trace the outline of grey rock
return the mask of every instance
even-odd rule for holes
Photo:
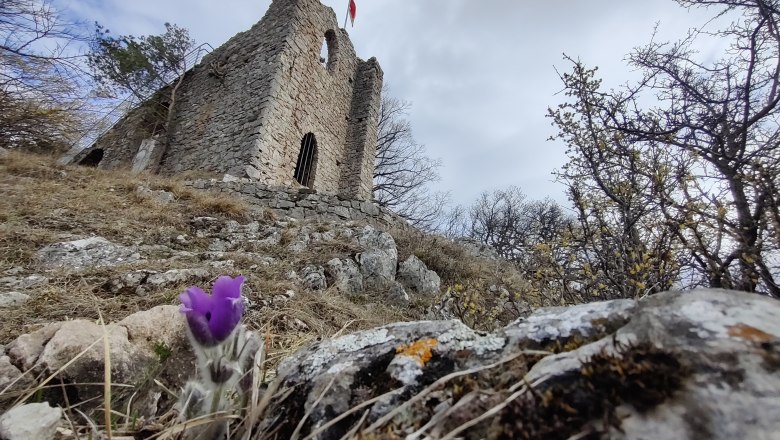
[[[495,249],[485,244],[473,239],[459,239],[455,241],[470,254],[473,256],[490,260],[500,260],[501,258],[495,250]]]
[[[43,284],[48,283],[48,278],[39,274],[33,274],[22,278],[12,276],[0,278],[0,287],[2,288],[14,290],[22,290]]]
[[[191,220],[191,224],[196,230],[206,232],[213,232],[218,231],[221,227],[221,221],[217,218],[203,216],[205,217],[196,217]]]
[[[363,282],[363,278],[359,267],[356,262],[350,259],[344,259],[334,258],[326,263],[326,274],[332,281],[332,286],[338,292],[342,294],[348,295],[360,293],[364,291]]]
[[[686,293],[666,292],[637,301],[618,300],[567,307],[541,309],[491,334],[474,332],[458,321],[426,321],[394,324],[312,344],[299,350],[280,365],[277,380],[282,389],[296,389],[297,399],[271,403],[268,413],[274,415],[258,423],[257,435],[292,431],[299,421],[292,414],[310,413],[303,436],[374,396],[378,399],[360,409],[369,414],[363,430],[376,423],[375,433],[393,431],[407,438],[441,438],[456,427],[494,407],[496,412],[480,424],[459,433],[458,438],[503,438],[509,430],[518,436],[530,429],[566,437],[590,432],[592,437],[620,439],[775,439],[780,431],[780,320],[780,301],[757,295],[709,288]],[[323,431],[317,438],[339,437],[351,426],[338,424],[336,429]],[[434,388],[426,388],[434,380],[458,372],[460,378],[444,380]],[[420,426],[426,426],[425,436],[412,435]],[[567,417],[568,424],[557,424],[555,417]],[[482,369],[477,375],[464,373],[471,368]],[[394,410],[392,420],[379,419]],[[413,398],[425,390],[427,397]]]
[[[109,280],[103,287],[113,293],[134,293],[137,288],[152,274],[158,273],[156,271],[148,270],[137,270],[124,274],[118,278]]]
[[[172,192],[161,190],[152,190],[146,187],[142,186],[138,186],[136,189],[136,193],[139,197],[149,199],[161,204],[167,204],[171,202],[175,201],[176,197]]]
[[[170,347],[182,360],[192,356],[186,341],[185,323],[177,306],[166,305],[133,314],[114,324],[108,324],[105,328],[94,321],[76,320],[53,323],[29,334],[22,335],[6,346],[12,364],[24,371],[32,369],[31,374],[48,376],[62,369],[58,376],[72,385],[71,404],[102,395],[102,390],[93,386],[79,384],[101,383],[103,379],[104,359],[103,344],[94,342],[107,337],[111,356],[112,378],[118,383],[138,384],[148,378],[149,369],[160,364],[159,347]],[[180,386],[187,377],[182,377],[172,386]],[[82,355],[72,362],[82,351]]]
[[[403,286],[416,292],[422,294],[432,295],[440,293],[440,288],[441,280],[437,273],[429,269],[420,259],[412,255],[399,265],[396,278]]]
[[[22,371],[12,364],[8,355],[0,355],[0,392],[5,390],[5,394],[23,391],[30,389],[34,382],[30,375],[23,375]]]
[[[226,252],[234,248],[234,244],[222,238],[216,238],[211,241],[209,245],[208,250],[212,252]]]
[[[355,244],[366,250],[356,255],[355,259],[359,265],[363,280],[364,288],[372,290],[388,290],[396,286],[395,278],[397,266],[397,248],[394,240],[389,233],[377,230],[370,226],[366,226],[353,234],[352,239]]]
[[[113,293],[134,293],[141,296],[144,296],[155,290],[180,284],[187,283],[194,283],[209,278],[209,271],[202,268],[192,268],[190,269],[173,269],[162,273],[151,270],[138,270],[127,273],[116,279],[111,280],[106,284],[107,289]]]
[[[311,239],[310,235],[307,231],[302,228],[298,233],[294,240],[289,244],[287,245],[286,249],[293,253],[299,253],[305,251],[308,247],[310,243]]]
[[[112,243],[104,238],[96,236],[78,240],[57,243],[44,247],[36,253],[35,258],[40,266],[47,269],[55,269],[59,268],[71,271],[76,271],[87,268],[106,266],[112,266],[137,261],[141,257],[133,249]]]
[[[356,259],[363,277],[363,283],[366,289],[379,290],[386,289],[395,285],[396,263],[396,259],[393,254],[381,249],[371,249],[356,255]]]
[[[53,408],[47,403],[33,403],[20,406],[12,409],[0,416],[0,438],[7,440],[35,440],[50,439],[54,438],[58,427],[62,418],[62,411],[60,407]]]
[[[220,261],[212,261],[208,263],[209,266],[215,269],[222,270],[224,271],[233,269],[235,262],[234,260],[224,260]]]
[[[209,271],[202,268],[193,268],[189,269],[174,269],[161,273],[152,273],[136,290],[136,294],[143,296],[152,291],[162,288],[185,283],[194,283],[209,278]]]
[[[408,305],[410,301],[410,297],[402,285],[398,282],[394,282],[391,286],[388,291],[388,297],[393,304],[403,306]]]
[[[307,265],[300,272],[300,276],[305,287],[312,290],[325,290],[327,287],[327,283],[323,266]]]
[[[354,238],[357,244],[368,250],[373,249],[378,249],[383,250],[394,257],[397,262],[397,251],[396,244],[392,236],[387,232],[378,230],[371,226],[366,226],[358,231]]]
[[[9,292],[4,292],[0,293],[0,308],[6,308],[17,307],[22,305],[29,301],[31,298],[30,296],[24,293],[16,291]]]

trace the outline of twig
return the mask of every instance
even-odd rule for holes
[[[99,322],[103,331],[104,364],[104,415],[105,431],[109,440],[112,438],[111,415],[111,368],[110,345],[108,334],[105,323],[102,316],[102,313],[98,309]]]

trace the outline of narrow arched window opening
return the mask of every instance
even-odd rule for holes
[[[303,137],[294,173],[294,177],[297,182],[304,186],[311,188],[314,182],[314,172],[317,159],[317,144],[316,139],[313,133],[308,133]]]
[[[91,167],[97,167],[102,160],[104,155],[104,149],[95,149],[87,154],[79,163],[79,165]]]
[[[336,62],[338,51],[338,46],[335,32],[332,30],[328,30],[324,36],[320,52],[320,62],[322,66],[326,68],[328,72],[333,73],[335,69]]]

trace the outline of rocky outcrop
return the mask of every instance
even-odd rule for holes
[[[56,243],[39,250],[35,256],[39,265],[46,269],[61,269],[69,271],[76,271],[87,268],[115,265],[139,260],[140,255],[130,248],[113,243],[102,237],[90,237],[72,241]]]
[[[110,280],[104,287],[113,293],[134,293],[140,296],[146,295],[150,292],[160,288],[183,284],[195,284],[209,278],[209,271],[204,268],[193,268],[189,269],[173,269],[161,273],[153,270],[136,270],[125,274],[115,279]]]
[[[780,302],[752,294],[715,290],[700,290],[687,293],[672,292],[655,295],[639,301],[619,300],[560,308],[541,309],[493,334],[476,333],[457,321],[432,321],[395,324],[318,343],[300,350],[280,365],[276,388],[294,391],[286,398],[274,400],[257,429],[286,439],[298,426],[302,434],[322,439],[338,439],[344,435],[418,438],[556,438],[694,439],[773,438],[780,429],[780,375]]]
[[[412,255],[399,265],[397,273],[397,279],[403,286],[421,294],[434,295],[440,293],[441,280],[436,272],[429,270],[424,263],[417,256]]]
[[[356,294],[360,293],[364,291],[363,280],[359,267],[355,261],[351,259],[344,259],[334,258],[326,263],[326,274],[333,280],[332,285],[339,293],[347,295]]]

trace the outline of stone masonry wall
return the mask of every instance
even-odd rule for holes
[[[292,50],[283,51],[279,59],[279,74],[274,83],[275,92],[274,111],[268,112],[262,145],[266,146],[261,153],[261,159],[268,165],[262,168],[271,179],[260,179],[279,184],[296,185],[293,175],[302,139],[309,131],[315,135],[317,146],[313,188],[322,191],[337,192],[345,158],[345,149],[355,73],[358,61],[351,43],[345,31],[339,29],[335,13],[329,8],[323,7],[318,0],[299,0],[300,9],[295,10],[295,16],[290,18],[295,27],[288,42]],[[329,58],[326,67],[320,63],[320,50],[328,33]],[[274,144],[287,148],[273,149]]]
[[[369,201],[361,200],[351,200],[334,193],[320,192],[306,188],[296,189],[283,186],[271,186],[247,179],[238,179],[234,181],[206,180],[201,179],[189,183],[192,188],[216,191],[239,196],[247,202],[254,209],[269,209],[278,215],[304,220],[327,221],[357,221],[366,223],[383,230],[412,228],[405,220],[394,213]]]
[[[71,162],[78,162],[95,149],[104,149],[104,159],[98,166],[102,168],[124,167],[168,174],[190,171],[198,171],[250,178],[264,184],[300,187],[293,177],[302,140],[307,133],[313,133],[317,143],[311,189],[343,194],[355,199],[370,200],[374,163],[376,130],[383,72],[374,58],[366,62],[357,58],[346,31],[339,28],[335,13],[317,0],[273,0],[265,16],[249,30],[238,34],[208,55],[185,76],[176,93],[173,122],[167,133],[160,133],[160,121],[150,118],[151,113],[138,109],[132,111],[92,147],[76,155]],[[328,63],[319,62],[324,39],[328,49]],[[165,99],[166,90],[157,95]]]
[[[381,101],[381,92],[383,80],[383,73],[374,57],[365,62],[359,61],[352,99],[350,117],[350,127],[347,138],[346,149],[346,169],[342,174],[339,190],[341,194],[360,199],[371,199],[373,190],[373,177],[377,135]]]

